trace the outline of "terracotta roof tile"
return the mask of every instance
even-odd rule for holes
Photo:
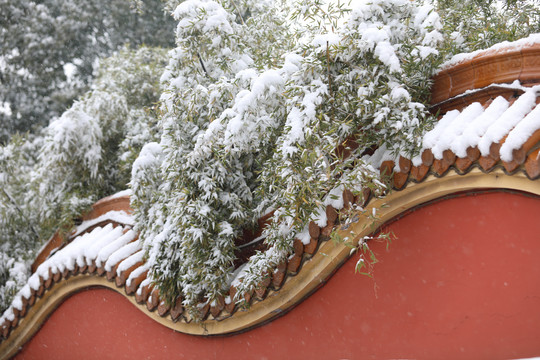
[[[221,313],[222,309],[221,309],[217,306],[213,305],[215,306],[211,306],[209,312],[210,310],[210,315],[215,319],[217,319]]]
[[[397,189],[401,189],[406,184],[409,177],[409,174],[407,173],[400,172],[396,172],[394,173],[393,182],[393,186]]]
[[[439,176],[443,176],[446,172],[449,169],[450,165],[446,160],[442,159],[435,159],[433,162],[432,167],[433,171]]]
[[[352,205],[353,203],[354,205],[355,201],[353,193],[349,189],[345,189],[342,194],[343,202],[343,207],[346,209],[350,209]]]
[[[46,289],[50,289],[53,283],[54,277],[51,270],[49,268],[49,274],[47,279],[44,283],[45,290]],[[23,299],[25,299],[24,296]]]
[[[116,264],[108,271],[106,271],[106,276],[107,280],[111,281],[115,280],[116,276],[117,276],[116,271],[116,267],[117,269],[118,264]]]
[[[452,150],[448,149],[447,149],[443,151],[443,160],[450,166],[452,166],[456,160],[456,155]]]
[[[203,320],[208,316],[210,307],[209,304],[204,304],[204,305],[200,307],[199,312],[200,319]]]
[[[483,170],[488,171],[489,171],[497,164],[497,160],[493,159],[492,157],[488,155],[489,156],[481,156],[478,161],[479,165],[481,166]]]
[[[147,300],[150,294],[152,288],[151,284],[142,284],[149,279],[145,279],[137,291],[135,292],[135,296],[137,303],[142,304],[144,304]]]
[[[308,230],[311,238],[315,238],[316,239],[319,237],[321,229],[317,224],[316,222],[312,221],[311,220],[308,226]]]
[[[19,323],[19,317],[17,316],[15,316],[14,320],[11,321],[11,329],[16,328]]]
[[[96,271],[97,275],[102,276],[107,273],[106,272],[106,271],[103,265],[101,264],[97,266]]]
[[[136,269],[141,267],[141,266],[145,263],[141,260],[119,274],[117,276],[115,279],[115,282],[118,287],[121,287],[125,285],[127,280],[132,272]]]
[[[394,162],[390,160],[386,160],[379,166],[380,170],[381,177],[388,177],[392,175],[394,167]]]
[[[280,288],[285,278],[287,267],[286,262],[281,262],[283,263],[278,264],[272,275],[272,284],[274,288],[276,290]],[[230,296],[233,296],[232,292]]]
[[[244,294],[244,298],[243,299],[246,303],[250,303],[251,299],[252,301],[254,291],[253,289],[249,291]]]
[[[304,253],[308,254],[309,255],[313,255],[315,252],[317,248],[318,242],[317,238],[311,237],[310,240],[309,244],[306,244],[304,247]],[[320,232],[319,233],[320,235]]]
[[[432,151],[428,148],[423,151],[421,155],[422,164],[428,167],[429,167],[433,164],[434,158]]]
[[[470,167],[473,163],[473,162],[469,157],[466,157],[462,158],[457,158],[455,162],[455,165],[457,169],[458,169],[460,173],[465,173]]]
[[[182,298],[180,295],[176,300],[174,306],[171,308],[170,313],[171,318],[173,321],[177,321],[180,317],[183,312]]]
[[[413,166],[411,169],[410,173],[411,179],[417,182],[421,182],[425,177],[428,173],[430,167],[423,164],[423,163],[418,166]]]
[[[489,147],[489,155],[487,155],[496,161],[498,161],[500,158],[499,152],[501,146],[504,142],[506,138],[506,136],[500,140],[500,144],[499,142],[492,143]]]
[[[263,300],[266,296],[268,288],[271,282],[271,278],[269,274],[268,274],[264,276],[264,278],[258,285],[255,289],[255,293],[256,297],[260,300]]]
[[[333,207],[329,205],[327,205],[326,208],[325,212],[326,212],[327,221],[329,225],[333,225],[336,221],[338,217],[338,211]]]
[[[166,316],[170,310],[171,307],[166,301],[162,300],[159,304],[157,308],[158,315],[162,317]]]
[[[159,289],[155,288],[153,288],[148,297],[146,301],[146,305],[148,310],[151,311],[155,310],[160,302],[159,291]]]
[[[525,162],[525,166],[526,172],[531,179],[535,179],[539,177],[540,177],[540,148],[531,152],[528,156],[526,161]]]
[[[294,239],[293,243],[293,247],[295,255],[299,257],[303,256],[304,246],[301,240],[297,239]]]
[[[400,171],[404,173],[409,173],[410,170],[412,166],[412,161],[406,157],[400,156],[399,159],[399,163]]]
[[[129,296],[130,295],[134,294],[137,289],[138,289],[140,284],[147,278],[148,271],[147,269],[134,277],[131,276],[136,272],[134,270],[130,275],[130,276],[126,282],[126,292]],[[144,265],[140,267],[143,268]]]
[[[215,319],[219,318],[219,316],[224,308],[225,308],[225,300],[223,296],[220,296],[210,307],[210,313],[213,317]]]
[[[45,286],[44,288],[43,284],[42,282],[36,292],[37,297],[42,297],[44,293],[45,289]],[[68,276],[66,276],[63,278],[67,278]],[[67,274],[69,275],[69,273]]]
[[[88,265],[87,270],[88,273],[95,273],[97,271],[97,267],[95,261],[96,260],[92,260]]]
[[[512,151],[512,156],[514,160],[519,164],[523,164],[525,162],[527,155],[531,150],[534,146],[540,142],[540,129],[538,129],[523,143],[521,147]]]
[[[6,320],[2,323],[1,330],[1,336],[5,339],[7,339],[9,335],[9,333],[11,329],[11,322],[7,320]]]
[[[236,288],[233,286],[232,285],[229,291],[229,297],[225,304],[225,309],[229,314],[233,314],[236,309],[236,305],[234,300],[236,293]]]
[[[420,182],[430,173],[440,177],[445,175],[452,168],[462,174],[466,173],[473,167],[477,166],[487,173],[498,167],[504,168],[508,174],[518,171],[526,171],[529,176],[536,175],[533,158],[529,155],[540,146],[540,96],[540,87],[526,87],[514,84],[499,87],[515,90],[515,98],[506,99],[502,97],[492,98],[486,97],[485,104],[475,102],[466,104],[462,109],[449,111],[443,114],[433,130],[424,137],[424,146],[419,157],[413,159],[409,174],[405,171],[408,167],[404,156],[399,156],[393,161],[388,159],[393,157],[386,149],[378,149],[372,159],[382,159],[380,163],[373,163],[380,170],[381,174],[393,174],[391,186],[397,190],[404,188],[408,181]],[[489,88],[477,90],[489,93]],[[397,161],[400,168],[394,167]],[[377,154],[382,151],[388,155]]]
[[[513,160],[509,162],[502,161],[502,164],[505,169],[508,173],[511,173],[518,169],[520,165],[516,160]]]
[[[477,161],[478,160],[480,156],[480,152],[476,146],[468,146],[466,150],[467,158],[473,162]]]
[[[290,258],[288,260],[287,270],[292,273],[296,273],[299,269],[302,261],[302,257],[295,254]]]
[[[367,205],[371,198],[372,193],[371,189],[367,188],[364,188],[362,191],[362,199],[361,206],[364,207]]]

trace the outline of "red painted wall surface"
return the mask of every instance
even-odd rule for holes
[[[116,292],[103,289],[88,290],[72,296],[54,313],[19,355],[18,359],[309,359],[421,358],[430,359],[501,359],[540,356],[540,199],[507,193],[489,193],[441,201],[416,210],[388,226],[397,236],[387,251],[384,243],[372,244],[380,261],[374,268],[373,279],[354,273],[355,257],[349,261],[320,289],[286,315],[266,325],[236,336],[205,338],[176,333],[152,321]]]

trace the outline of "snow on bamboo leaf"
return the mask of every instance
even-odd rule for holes
[[[172,301],[181,292],[187,309],[196,317],[199,302],[212,303],[229,288],[234,267],[234,241],[244,228],[252,227],[261,215],[275,208],[272,223],[263,232],[268,250],[254,255],[235,279],[239,297],[256,286],[271,267],[289,257],[294,237],[302,237],[310,220],[325,222],[321,217],[325,205],[331,203],[338,207],[344,187],[358,192],[367,185],[376,193],[384,188],[375,170],[362,156],[368,148],[385,146],[396,155],[411,153],[420,146],[417,141],[430,122],[419,87],[425,87],[439,59],[436,47],[440,40],[438,15],[429,7],[420,7],[407,0],[370,1],[354,8],[344,26],[327,33],[299,31],[296,35],[290,29],[304,26],[301,22],[291,27],[278,4],[270,1],[220,1],[188,0],[177,6],[173,12],[177,21],[177,48],[169,52],[170,60],[162,79],[167,88],[162,97],[163,115],[160,122],[163,132],[161,142],[144,149],[133,173],[133,201],[153,280],[163,296]],[[342,158],[336,149],[348,139],[355,139],[360,145],[347,159]],[[324,13],[324,24],[338,24],[336,18],[350,11],[342,9]],[[304,12],[304,16],[317,16],[316,9]],[[296,8],[306,8],[301,0]]]

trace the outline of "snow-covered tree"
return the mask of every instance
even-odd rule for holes
[[[0,147],[0,311],[8,306],[14,294],[24,285],[29,274],[29,263],[35,253],[36,240],[39,236],[39,225],[35,220],[34,215],[39,208],[39,204],[26,202],[25,198],[31,178],[30,174],[37,160],[35,156],[39,147],[39,141],[27,141],[15,135],[6,146]]]
[[[172,18],[163,12],[160,0],[141,0],[142,12],[138,12],[129,0],[1,0],[0,5],[0,65],[0,143],[5,143],[11,134],[18,132],[36,131],[47,125],[52,118],[60,115],[75,99],[86,91],[94,74],[96,60],[108,56],[125,44],[155,46],[172,46],[170,34],[173,30]]]
[[[504,1],[498,0],[436,0],[437,7],[444,20],[445,31],[448,35],[445,50],[450,54],[464,53],[487,48],[503,41],[511,41],[525,37],[532,33],[540,32],[540,7],[537,0],[508,0]]]
[[[160,287],[170,298],[181,291],[185,294],[187,303],[195,305],[200,294],[207,291],[212,298],[223,292],[234,258],[234,241],[242,227],[251,224],[256,217],[252,211],[257,152],[262,154],[268,143],[266,130],[279,125],[280,117],[274,117],[278,106],[272,97],[282,97],[284,81],[273,67],[283,63],[282,55],[291,47],[293,38],[285,25],[284,15],[269,1],[214,2],[193,0],[184,2],[175,8],[174,15],[179,22],[177,30],[177,48],[171,51],[169,65],[162,79],[168,86],[162,97],[163,114],[160,125],[164,131],[160,146],[152,144],[140,154],[146,159],[135,163],[132,185],[136,192],[133,202],[139,209],[138,221],[154,267],[154,273]],[[251,117],[254,132],[259,127],[261,136],[259,145],[247,145],[242,149],[224,149],[221,125],[226,124],[226,113],[232,114],[232,108],[248,91],[250,84],[258,89],[260,97],[269,99],[267,103],[251,103],[251,97],[244,99],[246,115]],[[164,159],[158,172],[149,165],[158,164],[159,159]],[[149,179],[164,179],[160,184],[147,183]],[[147,186],[157,190],[149,197]],[[277,80],[275,84],[265,82],[262,78]],[[144,205],[148,198],[152,205]],[[251,133],[247,141],[253,141]]]
[[[68,230],[83,211],[100,198],[125,189],[131,176],[131,165],[143,145],[159,138],[159,130],[156,126],[157,116],[154,106],[159,98],[161,91],[159,79],[166,63],[166,50],[142,47],[136,50],[125,48],[111,58],[102,61],[92,90],[43,130],[43,135],[24,139],[14,136],[7,145],[0,148],[0,255],[10,259],[0,264],[0,308],[5,307],[14,291],[26,278],[29,265],[43,241],[48,239],[57,228]]]
[[[407,0],[380,0],[362,4],[351,11],[349,19],[341,29],[334,28],[347,10],[341,7],[329,12],[322,2],[297,2],[295,18],[322,18],[321,25],[316,32],[309,22],[290,24],[276,2],[249,2],[187,0],[176,7],[174,14],[179,23],[177,30],[177,48],[170,52],[170,64],[162,79],[168,87],[162,97],[163,115],[161,121],[163,136],[160,144],[152,144],[142,150],[140,163],[135,163],[132,181],[138,226],[147,250],[153,279],[163,295],[171,301],[181,293],[185,306],[196,316],[198,302],[214,302],[230,285],[236,239],[244,228],[252,226],[262,214],[274,209],[272,224],[263,231],[268,250],[253,257],[247,264],[239,287],[240,293],[253,289],[270,267],[285,259],[291,252],[294,237],[301,237],[310,219],[320,219],[321,210],[336,191],[345,187],[359,192],[364,186],[381,189],[377,174],[362,158],[370,148],[384,146],[393,149],[396,155],[413,153],[423,129],[428,126],[431,118],[423,103],[428,100],[429,79],[439,58],[436,47],[442,41],[440,17],[428,6],[419,6]],[[338,147],[353,138],[359,145],[347,159],[340,155]]]

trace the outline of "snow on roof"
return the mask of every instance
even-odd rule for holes
[[[103,267],[105,271],[110,271],[112,267],[117,266],[122,269],[127,268],[123,263],[127,261],[128,268],[133,265],[133,254],[141,252],[141,245],[138,240],[134,241],[138,235],[128,226],[114,226],[110,223],[102,227],[97,227],[90,231],[77,236],[68,244],[56,252],[39,265],[36,271],[29,279],[27,285],[17,293],[11,305],[0,318],[0,324],[7,320],[12,321],[15,317],[15,311],[22,311],[24,302],[26,301],[42,287],[44,282],[50,281],[52,277],[60,278],[63,274],[97,265]]]
[[[482,157],[491,156],[495,162],[500,160],[506,164],[515,160],[514,152],[522,148],[533,135],[540,130],[540,106],[536,105],[539,101],[540,86],[525,87],[518,84],[516,87],[523,92],[519,97],[508,99],[500,96],[487,103],[474,102],[468,105],[461,110],[452,110],[443,115],[432,130],[425,134],[422,143],[421,154],[411,159],[413,166],[427,165],[424,154],[429,150],[434,160],[443,160],[445,151],[450,151],[456,158],[466,158],[472,149],[478,149]],[[392,155],[391,151],[385,148],[380,148],[369,159],[376,168],[380,168],[384,161],[392,160],[395,164],[395,171],[400,172],[399,161],[400,156]],[[493,154],[493,144],[499,148],[497,153]],[[525,152],[531,149],[527,148]]]
[[[500,43],[496,44],[489,48],[475,51],[474,52],[458,54],[454,56],[449,60],[444,63],[440,66],[439,71],[442,71],[460,64],[471,60],[479,55],[488,54],[496,52],[502,54],[509,52],[515,51],[519,51],[523,48],[532,46],[540,43],[540,34],[536,33],[529,36],[512,42],[504,41]]]
[[[507,167],[509,162],[516,162],[516,150],[523,150],[536,163],[540,162],[534,148],[540,139],[540,113],[539,98],[540,86],[525,87],[513,84],[521,95],[503,97],[499,96],[484,103],[472,102],[459,110],[455,109],[444,114],[432,130],[424,135],[422,154],[412,159],[394,156],[385,146],[378,149],[368,160],[373,166],[381,171],[384,163],[391,162],[394,173],[394,187],[399,189],[409,180],[420,181],[430,172],[441,176],[452,166],[464,173],[473,163],[488,171],[497,163]],[[145,303],[149,310],[157,309],[161,317],[169,313],[173,321],[177,321],[182,311],[181,301],[172,308],[159,299],[159,295],[147,275],[149,267],[144,261],[144,251],[136,233],[132,230],[133,218],[128,212],[112,210],[83,222],[73,234],[71,242],[58,250],[40,265],[24,287],[18,292],[11,306],[0,318],[0,324],[15,323],[28,304],[29,299],[53,281],[61,281],[62,277],[85,272],[91,274],[95,272],[99,275],[107,274],[108,280],[114,280],[119,287],[125,286],[127,295],[134,294],[137,302]],[[306,228],[302,238],[294,241],[295,252],[286,264],[278,266],[261,291],[260,298],[264,297],[266,287],[279,288],[287,273],[295,274],[301,266],[303,253],[312,254],[316,251],[319,234],[328,235],[328,229],[333,228],[337,217],[337,211],[346,206],[345,189],[337,188],[328,195],[318,215]],[[200,310],[210,312],[217,318],[223,309],[232,314],[235,304],[232,300],[219,305],[214,304]],[[117,195],[101,201],[106,208],[107,201],[114,203]],[[226,298],[233,299],[234,293],[232,289]],[[490,159],[487,166],[483,158]],[[529,177],[540,177],[538,173]],[[119,196],[126,196],[130,193],[123,193]],[[493,154],[494,143],[497,151]],[[518,161],[523,165],[524,158]]]
[[[102,223],[110,221],[118,223],[132,226],[134,225],[134,221],[133,217],[124,211],[120,210],[120,211],[113,210],[106,213],[96,218],[88,220],[83,221],[80,225],[78,225],[73,233],[73,236],[77,236],[93,226]]]

